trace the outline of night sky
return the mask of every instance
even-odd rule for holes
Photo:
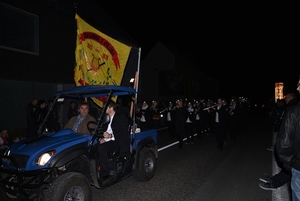
[[[188,52],[202,71],[221,82],[222,94],[237,94],[261,98],[269,97],[274,95],[274,82],[284,82],[286,91],[296,92],[296,84],[298,80],[299,66],[299,43],[298,18],[293,5],[273,4],[264,5],[260,3],[256,5],[252,4],[227,5],[213,4],[209,5],[184,2],[165,5],[152,3],[135,4],[126,2],[121,3],[117,9],[113,2],[101,6],[127,33],[141,45],[143,58],[158,40],[170,46],[177,45],[181,51]]]

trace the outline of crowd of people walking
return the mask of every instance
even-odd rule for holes
[[[166,126],[168,129],[170,138],[176,137],[179,143],[179,147],[182,148],[183,144],[183,139],[186,138],[186,145],[194,144],[195,137],[195,133],[198,139],[201,139],[203,135],[214,134],[216,138],[217,146],[221,151],[226,143],[227,145],[228,138],[233,141],[236,141],[239,133],[243,128],[246,119],[248,107],[247,102],[240,98],[232,96],[230,100],[220,97],[215,101],[211,99],[204,100],[204,99],[195,100],[181,99],[175,101],[161,102],[154,100],[148,105],[147,101],[138,102],[136,113],[136,118],[138,126],[141,130],[156,129],[162,126]],[[34,97],[30,103],[29,102],[26,109],[28,132],[27,137],[37,135],[38,131],[45,116],[53,101],[49,100],[47,104],[45,100],[39,100],[38,98]],[[69,119],[73,116],[76,116],[78,112],[75,106],[75,102],[70,102],[67,119]],[[56,130],[58,129],[54,126],[52,130]],[[57,118],[52,121],[57,123]]]
[[[225,145],[226,145],[228,138],[235,142],[239,134],[244,128],[249,107],[248,102],[238,97],[232,96],[229,102],[225,98],[219,97],[216,102],[212,100],[206,100],[202,99],[190,101],[186,99],[180,99],[173,102],[169,101],[168,103],[162,102],[159,103],[155,100],[153,100],[151,106],[148,105],[147,101],[139,102],[136,112],[136,116],[138,121],[138,126],[143,130],[155,128],[156,129],[161,126],[167,126],[170,137],[176,137],[179,143],[179,147],[182,148],[183,144],[183,139],[186,138],[186,145],[194,144],[194,136],[196,135],[198,139],[201,139],[203,135],[214,134],[216,138],[217,146],[221,151]]]

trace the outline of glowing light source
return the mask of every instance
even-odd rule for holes
[[[278,99],[283,99],[284,97],[283,98],[283,93],[284,83],[282,82],[278,82],[276,83],[275,84],[275,101],[276,103]]]

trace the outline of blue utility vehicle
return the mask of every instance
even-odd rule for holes
[[[154,176],[158,157],[157,138],[157,130],[153,129],[137,132],[136,124],[134,116],[135,110],[134,103],[130,113],[132,122],[128,125],[128,136],[131,141],[130,147],[131,151],[129,156],[120,157],[117,150],[109,155],[110,165],[114,179],[109,183],[101,186],[99,168],[97,164],[97,156],[95,154],[99,140],[103,136],[104,128],[110,121],[109,116],[105,113],[107,106],[105,103],[97,112],[96,122],[88,122],[88,128],[91,133],[76,133],[71,129],[63,129],[56,131],[49,129],[49,120],[53,113],[58,113],[66,101],[72,99],[90,101],[94,98],[98,99],[101,97],[107,99],[115,98],[118,100],[127,97],[127,100],[133,100],[136,94],[135,88],[111,85],[102,86],[98,85],[88,85],[86,86],[80,86],[54,93],[54,103],[47,115],[38,132],[38,136],[24,139],[12,145],[4,154],[0,156],[0,186],[6,192],[9,197],[24,201],[25,200],[33,200],[37,201],[42,200],[58,201],[69,200],[92,200],[91,188],[103,189],[113,184],[130,176],[134,176],[137,180],[143,182],[151,180]]]

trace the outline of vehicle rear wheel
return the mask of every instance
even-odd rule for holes
[[[154,176],[156,169],[156,160],[155,155],[151,149],[147,148],[143,148],[140,153],[139,156],[139,164],[138,171],[134,176],[135,179],[142,182],[151,180]]]
[[[79,201],[92,200],[90,185],[88,181],[82,174],[74,172],[70,172],[64,174],[60,176],[54,181],[49,189],[46,193],[44,198],[48,201],[56,201],[61,200],[59,201],[77,200]]]

